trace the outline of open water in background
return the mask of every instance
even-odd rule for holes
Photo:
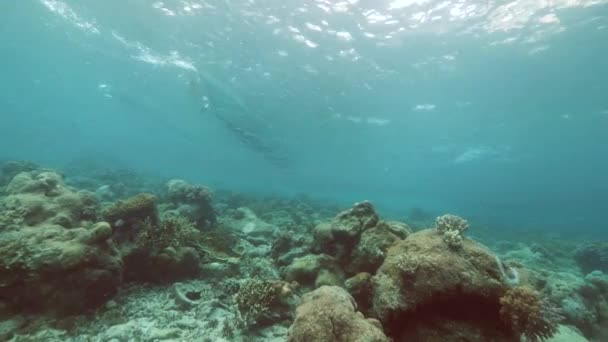
[[[5,0],[0,5],[0,159],[24,159],[61,169],[82,160],[110,167],[125,167],[160,177],[183,178],[211,186],[255,193],[289,195],[300,193],[350,204],[367,198],[385,215],[401,215],[416,207],[435,213],[452,212],[484,225],[517,229],[606,234],[605,214],[608,204],[608,0],[435,1],[431,0],[358,1],[310,0],[153,1]]]

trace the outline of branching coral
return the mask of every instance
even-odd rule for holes
[[[436,228],[443,236],[444,241],[448,244],[449,247],[453,249],[457,249],[462,246],[463,236],[464,232],[468,229],[469,225],[466,220],[456,215],[447,214],[436,218]]]
[[[196,241],[200,239],[200,233],[195,227],[193,223],[186,218],[179,216],[170,216],[162,219],[158,227],[149,226],[140,232],[136,238],[136,243],[139,247],[154,251],[159,251],[169,247],[176,248],[195,245]]]
[[[552,337],[557,331],[557,324],[561,317],[556,308],[541,298],[539,293],[529,287],[523,286],[510,289],[500,299],[501,308],[500,315],[504,323],[511,327],[511,328],[516,335],[525,336],[527,341],[540,341]]]
[[[296,284],[273,280],[250,279],[242,285],[235,296],[235,300],[241,316],[247,325],[254,325],[270,321],[281,311],[280,309],[285,307],[285,300],[291,296]]]
[[[195,249],[198,254],[204,254],[214,260],[224,261],[238,259],[242,256],[243,252],[239,249],[240,239],[231,234],[224,233],[214,230],[206,232],[201,232],[189,218],[179,215],[167,215],[160,219],[158,224],[153,224],[150,217],[140,222],[139,228],[135,237],[135,242],[139,250],[156,253],[168,248],[178,249],[184,247],[191,247]]]

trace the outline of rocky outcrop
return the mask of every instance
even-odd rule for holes
[[[380,323],[374,319],[367,319],[357,310],[357,306],[353,298],[341,288],[336,286],[324,286],[304,295],[301,303],[296,310],[296,317],[289,331],[288,342],[328,341],[343,342],[385,342],[389,341],[382,331]]]

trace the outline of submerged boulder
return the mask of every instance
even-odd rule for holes
[[[156,205],[156,196],[147,193],[143,193],[124,200],[117,201],[103,211],[103,218],[117,228],[135,229],[135,226],[140,225],[146,222],[151,225],[157,225],[159,221]]]
[[[347,342],[388,342],[389,340],[382,331],[380,323],[374,319],[367,319],[357,310],[357,306],[353,298],[342,288],[335,286],[324,286],[304,295],[301,303],[296,310],[296,317],[289,331],[288,342],[326,341]]]
[[[299,258],[295,258],[291,264],[283,269],[282,276],[287,282],[295,281],[304,286],[313,286],[317,287],[323,285],[341,285],[343,280],[343,272],[338,266],[334,258],[326,254],[314,255],[310,254]]]
[[[125,266],[124,276],[126,281],[132,281],[158,283],[165,283],[197,276],[201,270],[201,260],[199,251],[196,247],[201,238],[201,233],[192,222],[182,216],[168,216],[161,219],[155,217],[154,221],[158,221],[157,225],[152,225],[148,219],[138,230],[135,234],[133,241],[121,241],[120,246]]]
[[[380,221],[377,226],[371,228],[366,230],[362,233],[358,242],[352,252],[351,257],[351,262],[348,266],[349,270],[353,272],[375,272],[384,260],[388,248],[396,242],[406,237],[409,233],[406,225],[396,222],[386,222]]]
[[[34,171],[20,173],[13,178],[6,188],[8,194],[0,203],[1,212],[0,217],[0,229],[17,229],[22,226],[58,225],[66,228],[76,228],[97,221],[99,207],[94,194],[87,191],[75,191],[65,185],[62,178],[59,174],[49,171]]]
[[[39,166],[33,163],[25,161],[6,161],[0,168],[0,188],[5,186],[18,174],[24,172],[29,172],[37,170]]]
[[[37,312],[74,313],[95,307],[110,298],[122,281],[122,262],[119,254],[109,240],[112,234],[110,225],[104,222],[96,223],[98,204],[93,194],[86,192],[77,192],[66,186],[59,174],[49,171],[33,171],[16,174],[6,187],[7,195],[0,203],[0,270],[0,300],[14,311]]]
[[[111,234],[111,228],[107,223],[102,222],[88,227],[67,229],[57,225],[48,225],[33,227],[24,227],[0,235],[0,278],[0,300],[16,311],[33,312],[78,313],[102,304],[114,294],[121,283],[122,261],[117,251],[108,241]]]
[[[575,252],[575,259],[580,268],[586,273],[588,273],[597,270],[608,273],[608,242],[598,242],[594,243],[585,244],[577,248]]]
[[[497,336],[497,340],[513,338],[508,328],[500,319],[500,299],[506,290],[495,256],[481,244],[469,239],[463,240],[461,248],[457,249],[449,248],[440,233],[433,229],[418,232],[411,235],[406,239],[398,242],[389,249],[387,257],[372,280],[373,284],[373,312],[384,324],[385,330],[397,340],[433,338],[454,338],[459,335],[466,336]]]
[[[368,200],[360,203],[356,203],[353,207],[340,213],[329,223],[322,223],[316,226],[313,232],[315,241],[318,251],[334,256],[340,260],[348,258],[359,240],[362,233],[367,229],[374,227],[378,223],[379,218],[372,204]]]
[[[364,201],[355,204],[352,208],[342,212],[335,216],[333,220],[327,223],[322,223],[316,226],[313,232],[314,238],[314,251],[333,256],[348,275],[354,275],[360,272],[374,273],[382,263],[390,246],[396,242],[405,238],[412,232],[406,224],[394,221],[382,221],[370,202]]]
[[[344,287],[353,297],[356,301],[359,307],[360,311],[367,316],[373,314],[372,310],[372,304],[373,292],[372,275],[366,272],[362,272],[348,279],[344,283]]]
[[[212,205],[213,194],[209,188],[199,185],[194,185],[179,179],[175,179],[170,181],[166,184],[167,190],[167,196],[168,202],[165,209],[173,211],[178,214],[187,217],[196,224],[199,229],[204,230],[214,226],[217,220],[216,213]]]

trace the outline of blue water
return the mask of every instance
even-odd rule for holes
[[[75,160],[91,159],[111,167],[126,167],[156,176],[178,178],[241,191],[287,195],[302,193],[347,204],[368,198],[386,215],[405,215],[414,206],[434,213],[451,212],[467,217],[474,223],[508,229],[598,233],[606,231],[608,148],[608,0],[443,1],[423,0],[370,1],[283,1],[147,1],[7,0],[0,2],[0,159],[24,159],[61,169]]]

